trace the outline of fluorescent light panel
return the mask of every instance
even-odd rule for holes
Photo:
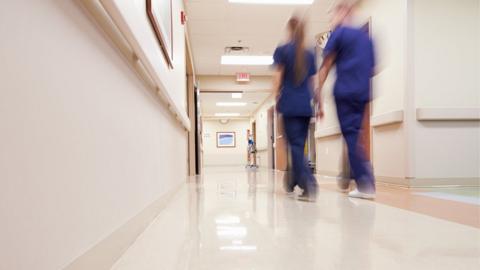
[[[223,107],[240,107],[245,106],[248,104],[245,102],[218,102],[217,101],[216,106]]]
[[[252,4],[260,4],[279,5],[310,5],[315,1],[313,0],[229,0],[230,3]]]
[[[253,251],[257,250],[257,247],[255,246],[250,246],[244,245],[246,246],[238,245],[233,245],[229,246],[221,246],[220,249],[222,251]]]
[[[233,117],[240,116],[240,113],[215,113],[215,116],[218,117]]]
[[[243,95],[241,94],[243,93],[232,93],[232,98],[235,99],[241,99]]]
[[[221,59],[221,64],[224,65],[244,65],[242,66],[251,65],[257,66],[266,65],[272,65],[273,63],[273,57],[271,56],[251,56],[231,55],[223,55]]]

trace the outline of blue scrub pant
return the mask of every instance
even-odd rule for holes
[[[335,98],[338,117],[342,133],[348,148],[348,153],[352,174],[356,182],[358,190],[362,192],[371,193],[375,193],[375,180],[372,171],[370,162],[365,157],[365,150],[363,146],[359,141],[360,139],[364,115],[367,102],[348,98]]]
[[[292,174],[291,179],[288,179],[287,188],[288,191],[292,191],[295,186],[297,185],[304,190],[304,194],[309,195],[315,195],[317,191],[317,185],[316,180],[312,174],[312,173],[307,165],[305,158],[304,149],[307,137],[310,120],[310,117],[293,117],[283,116],[284,128],[291,156],[292,166]]]

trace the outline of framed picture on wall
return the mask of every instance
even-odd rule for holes
[[[161,48],[163,54],[166,60],[169,67],[173,69],[173,21],[172,0],[146,0],[146,4],[147,14]]]
[[[232,148],[236,147],[236,139],[235,132],[217,132],[217,148]]]

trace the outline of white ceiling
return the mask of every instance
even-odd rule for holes
[[[215,113],[241,113],[240,117],[247,117],[251,116],[256,109],[270,96],[271,92],[260,92],[257,91],[253,92],[244,92],[242,99],[233,99],[231,93],[201,93],[200,96],[202,117],[214,117]],[[220,107],[216,106],[216,102],[246,102],[248,105],[241,107]]]
[[[329,19],[327,12],[334,0],[317,0],[310,6],[291,6],[235,4],[230,3],[226,0],[187,0],[186,5],[189,33],[197,75],[233,75],[237,72],[249,72],[253,75],[271,75],[270,67],[220,66],[220,60],[225,51],[225,47],[239,45],[238,40],[243,41],[239,44],[250,48],[249,55],[272,55],[275,47],[285,39],[285,26],[288,19],[294,12],[305,13],[309,22],[307,30],[309,43],[314,46],[314,35],[328,30]]]

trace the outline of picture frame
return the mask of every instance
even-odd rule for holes
[[[172,0],[146,0],[146,9],[147,15],[155,33],[157,39],[160,45],[163,54],[168,66],[173,69],[173,57],[174,53],[173,48],[173,19]]]
[[[217,132],[216,134],[216,138],[217,148],[235,148],[236,146],[236,136],[235,132]]]

